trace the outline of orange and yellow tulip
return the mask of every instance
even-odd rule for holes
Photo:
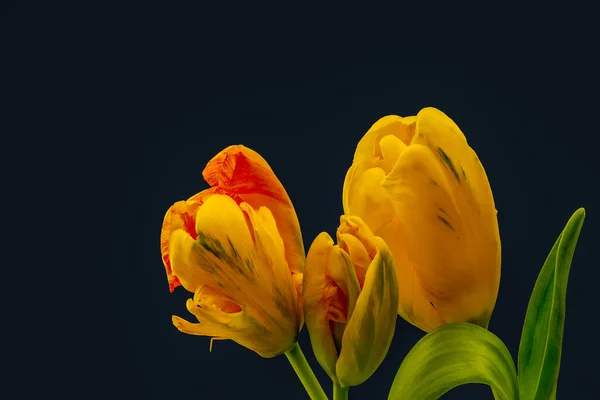
[[[313,242],[307,256],[303,285],[303,300],[306,323],[315,355],[320,364],[334,382],[343,387],[360,385],[371,376],[383,360],[389,348],[394,333],[398,306],[398,290],[392,257],[385,242],[373,234],[360,218],[342,216],[340,225],[337,231],[337,246],[326,232],[319,234]]]
[[[273,357],[289,350],[295,343],[303,322],[301,302],[301,286],[305,255],[298,219],[289,197],[267,162],[255,151],[240,145],[227,147],[210,160],[203,172],[203,177],[211,187],[183,201],[179,201],[169,208],[165,216],[161,233],[161,252],[171,292],[180,285],[195,295],[187,301],[187,308],[200,322],[192,323],[173,315],[173,323],[181,331],[192,335],[210,336],[214,339],[230,339],[264,357]]]
[[[416,116],[402,117],[393,115],[382,118],[371,127],[358,144],[352,164],[346,175],[343,191],[344,214],[360,216],[375,234],[385,240],[393,255],[399,284],[399,314],[410,323],[428,332],[445,323],[458,322],[470,322],[487,327],[497,296],[500,278],[501,247],[494,199],[484,168],[459,128],[447,115],[434,108],[424,108]]]

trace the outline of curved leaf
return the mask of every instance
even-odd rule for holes
[[[469,383],[478,383],[490,385],[497,400],[518,400],[518,386],[515,365],[507,348],[497,336],[483,328],[469,323],[454,323],[444,325],[423,337],[410,351],[399,368],[388,397],[389,400],[437,400],[445,393],[458,386]]]
[[[519,349],[518,358],[519,382],[521,398],[528,400],[544,400],[556,397],[556,385],[559,373],[565,314],[567,284],[572,258],[585,216],[585,210],[581,207],[573,214],[551,250],[539,274],[530,299],[523,328]]]

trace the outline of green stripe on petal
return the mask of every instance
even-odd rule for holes
[[[342,350],[336,365],[337,375],[341,386],[357,386],[367,380],[375,371],[386,356],[394,334],[398,307],[398,286],[392,257],[384,241],[377,237],[378,252],[367,271],[362,292],[358,298],[354,311],[346,326],[342,344]]]

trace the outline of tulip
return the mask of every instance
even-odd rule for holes
[[[382,118],[374,124],[359,142],[351,166],[346,175],[343,191],[343,205],[345,214],[360,216],[374,233],[385,240],[393,256],[399,285],[399,314],[407,321],[427,332],[447,323],[458,322],[470,322],[487,328],[496,300],[500,278],[501,249],[495,205],[490,186],[482,164],[457,125],[445,114],[434,108],[424,108],[417,116],[401,117],[393,115]]]
[[[392,257],[385,242],[373,234],[360,218],[343,216],[336,234],[338,244],[334,245],[332,238],[325,231],[318,235],[311,245],[307,257],[303,285],[303,301],[307,328],[316,358],[335,384],[344,387],[360,385],[371,376],[383,360],[389,348],[394,332],[398,306],[398,289]]]
[[[243,146],[230,146],[219,153],[209,162],[202,175],[211,187],[170,207],[165,216],[161,234],[161,251],[171,293],[179,285],[195,295],[187,301],[186,307],[201,323],[192,323],[177,316],[172,317],[174,325],[182,332],[194,335],[209,336],[213,339],[230,339],[264,357],[272,357],[284,353],[294,346],[303,322],[301,303],[301,285],[305,256],[299,224],[294,208],[285,190],[265,160],[257,153]]]

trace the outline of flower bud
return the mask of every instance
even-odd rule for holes
[[[306,324],[316,358],[333,381],[344,387],[360,385],[372,375],[383,360],[389,348],[394,333],[398,306],[398,289],[392,257],[384,241],[373,234],[360,218],[342,216],[340,225],[337,231],[337,246],[327,233],[323,232],[314,240],[308,253],[303,283],[303,295]]]

